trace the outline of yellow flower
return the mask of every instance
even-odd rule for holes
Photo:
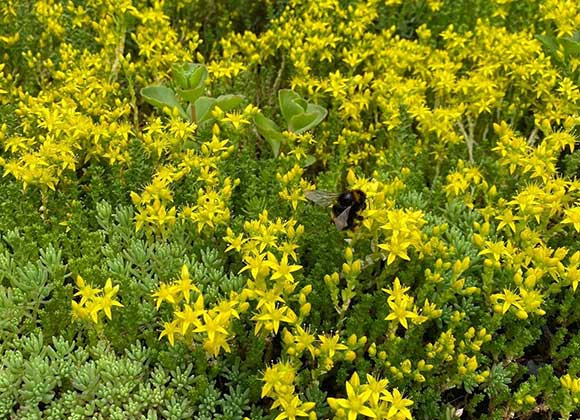
[[[387,414],[387,418],[393,418],[395,417],[405,419],[412,420],[412,416],[410,411],[407,407],[411,406],[414,402],[412,400],[403,398],[402,394],[395,388],[392,393],[388,393],[384,396],[381,399],[390,403],[391,405]]]
[[[315,341],[315,337],[306,330],[305,330],[299,325],[297,324],[295,332],[296,333],[295,337],[296,347],[299,352],[303,351],[304,349],[308,349],[312,358],[315,359],[315,348],[313,344]]]
[[[378,380],[374,377],[372,375],[366,374],[367,384],[362,386],[364,390],[369,392],[369,397],[371,406],[377,406],[379,402],[380,397],[387,394],[386,388],[389,382],[388,379],[384,379]]]
[[[319,347],[320,352],[327,355],[328,357],[332,359],[336,352],[340,350],[346,350],[349,348],[345,344],[339,343],[340,338],[338,334],[331,336],[319,335],[318,337],[321,343]]]
[[[228,235],[224,237],[224,240],[229,243],[229,246],[225,249],[225,253],[231,250],[234,250],[238,252],[241,252],[242,246],[243,245],[245,241],[243,238],[243,234],[239,234],[239,235],[234,237],[234,232],[228,227],[226,231],[227,234]]]
[[[74,318],[81,319],[86,319],[89,315],[89,311],[86,306],[85,306],[81,303],[72,300],[72,313]]]
[[[251,123],[246,119],[245,120],[244,115],[238,112],[232,112],[230,113],[226,113],[226,116],[221,119],[222,122],[230,122],[236,129],[238,128],[243,124],[247,124]]]
[[[206,351],[216,357],[219,355],[221,348],[223,348],[226,352],[230,353],[231,349],[227,340],[229,335],[219,333],[211,340],[209,338],[204,342],[203,346]]]
[[[396,257],[409,261],[411,259],[407,254],[407,249],[411,244],[410,242],[400,238],[399,231],[394,231],[388,243],[379,244],[378,247],[388,252],[387,265],[391,264],[395,261]]]
[[[576,251],[569,259],[569,264],[566,270],[565,277],[570,283],[572,285],[573,291],[575,291],[580,281],[580,270],[579,266],[580,262],[580,251]]]
[[[364,391],[360,384],[358,373],[354,372],[350,380],[346,382],[346,386],[347,398],[328,398],[327,400],[331,408],[336,411],[341,408],[346,411],[347,419],[350,420],[355,420],[359,414],[372,418],[376,418],[374,412],[367,406],[364,404],[370,399],[370,392]]]
[[[294,278],[291,273],[295,272],[301,269],[303,267],[300,265],[296,265],[288,264],[288,255],[283,255],[279,263],[277,259],[272,253],[268,253],[268,260],[267,264],[272,270],[272,279],[275,280],[280,279],[284,281],[293,282]]]
[[[580,232],[580,207],[575,207],[568,209],[564,210],[565,216],[566,216],[562,221],[563,224],[572,224],[577,232]]]
[[[315,403],[311,402],[302,402],[297,395],[289,396],[285,399],[284,397],[279,400],[280,404],[283,411],[274,420],[284,420],[282,419],[294,420],[299,417],[309,417],[309,411],[315,407]]]
[[[518,309],[523,309],[520,303],[520,298],[517,294],[507,289],[503,289],[503,293],[499,293],[491,295],[492,302],[503,301],[501,308],[501,312],[504,314],[509,310],[512,305]]]
[[[391,289],[383,288],[382,291],[386,292],[389,296],[388,300],[391,301],[396,301],[404,297],[406,292],[411,288],[407,287],[401,287],[401,285],[400,281],[398,277],[396,277],[393,283],[393,288]]]
[[[103,290],[103,295],[100,297],[95,299],[95,304],[98,308],[103,310],[108,318],[112,320],[111,308],[114,306],[121,307],[125,306],[121,304],[121,303],[114,299],[119,289],[119,285],[112,287],[112,282],[109,277]]]
[[[500,221],[498,225],[497,229],[500,230],[504,227],[507,226],[514,232],[516,232],[516,228],[515,221],[519,220],[521,218],[513,215],[511,209],[507,209],[503,211],[503,212],[500,216],[496,216],[496,219]]]
[[[187,266],[183,265],[181,269],[180,279],[174,284],[175,290],[182,292],[184,298],[187,303],[189,303],[191,290],[201,294],[201,292],[197,286],[191,282],[191,280]]]
[[[384,320],[397,320],[405,329],[409,329],[408,328],[407,318],[412,319],[417,318],[418,314],[413,311],[406,310],[408,306],[412,305],[412,298],[406,296],[398,300],[392,300],[388,301],[388,304],[391,309],[391,313]]]
[[[241,273],[249,269],[254,279],[263,278],[262,276],[266,275],[269,270],[267,262],[264,260],[265,254],[258,254],[254,256],[248,255],[244,258],[246,265],[238,272]]]
[[[94,288],[90,285],[85,283],[84,279],[78,274],[76,281],[76,285],[80,288],[78,292],[73,295],[76,296],[81,296],[80,305],[84,305],[87,301],[92,300],[102,291],[98,288]]]
[[[164,328],[160,335],[159,339],[163,338],[166,335],[172,347],[174,344],[175,335],[178,334],[178,320],[174,320],[171,322],[165,322],[164,324]]]
[[[190,325],[197,327],[201,325],[199,318],[202,314],[202,310],[195,310],[189,305],[185,305],[182,311],[176,311],[175,314],[176,318],[180,321],[181,327],[181,335],[185,336],[186,333]]]
[[[154,297],[157,297],[156,305],[156,309],[159,309],[160,305],[164,301],[174,304],[176,303],[176,297],[179,291],[174,285],[169,285],[165,283],[161,283],[157,292],[155,292],[151,295]]]
[[[218,314],[213,318],[207,311],[203,313],[203,318],[204,324],[198,326],[192,331],[197,332],[204,332],[207,334],[209,342],[213,342],[218,334],[223,334],[227,336],[228,332],[225,328],[225,326],[229,321],[226,317],[221,314]]]
[[[255,331],[256,335],[264,325],[267,330],[277,333],[280,326],[280,322],[284,322],[292,324],[297,321],[297,316],[289,307],[284,305],[279,307],[271,304],[267,304],[262,307],[260,312],[251,319],[259,322],[256,323]]]

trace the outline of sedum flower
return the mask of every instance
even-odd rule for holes
[[[313,402],[302,402],[297,395],[292,396],[288,396],[287,398],[281,398],[279,401],[279,405],[282,411],[274,420],[282,420],[286,419],[291,420],[295,420],[300,417],[309,417],[309,412],[317,405]]]
[[[576,232],[580,232],[580,206],[579,206],[564,210],[565,217],[562,221],[563,224],[572,224]]]
[[[256,321],[255,334],[258,334],[263,327],[267,330],[277,334],[281,322],[285,322],[290,324],[294,324],[298,318],[294,312],[289,307],[284,305],[278,306],[270,304],[266,304],[260,308],[260,312],[251,318]]]
[[[405,419],[412,420],[412,416],[410,411],[407,407],[411,406],[414,402],[412,400],[404,398],[396,387],[391,393],[389,392],[385,395],[381,397],[381,399],[390,403],[390,407],[387,416],[387,418]]]
[[[346,388],[347,398],[327,398],[330,407],[335,411],[343,409],[348,420],[356,420],[358,415],[363,415],[370,418],[375,418],[375,414],[369,406],[365,405],[371,396],[371,392],[361,387],[360,380],[357,372],[354,372],[349,381],[346,382]]]
[[[300,270],[302,267],[301,265],[291,264],[288,263],[288,256],[284,254],[280,260],[280,262],[272,253],[268,253],[268,260],[267,264],[272,270],[272,279],[275,280],[279,279],[285,282],[293,282],[294,280],[292,273]]]
[[[76,284],[80,290],[73,295],[76,296],[81,296],[80,305],[84,305],[88,301],[93,300],[100,292],[101,294],[101,289],[97,288],[93,288],[91,285],[87,284],[83,278],[79,274],[76,280]]]
[[[198,293],[202,293],[197,286],[191,282],[191,280],[187,266],[183,265],[181,269],[179,280],[174,284],[175,290],[182,293],[183,297],[188,304],[190,300],[190,294],[193,290]]]
[[[171,346],[174,346],[175,336],[177,334],[179,334],[179,325],[178,320],[172,320],[174,321],[164,323],[164,328],[162,332],[160,334],[159,339],[164,338],[162,337],[167,336]]]
[[[94,305],[91,311],[91,316],[96,323],[96,314],[99,310],[103,310],[106,316],[111,320],[112,316],[111,310],[113,306],[121,307],[125,306],[118,301],[114,299],[119,289],[119,285],[112,287],[112,282],[110,278],[108,278],[102,294],[101,296],[98,296],[93,299]]]
[[[388,304],[391,310],[390,314],[384,319],[391,321],[397,321],[406,329],[408,329],[408,325],[407,318],[412,320],[419,317],[419,316],[416,312],[408,310],[408,306],[412,306],[413,299],[406,296],[400,299],[388,301]]]
[[[72,313],[74,318],[81,319],[85,319],[89,318],[95,323],[99,323],[99,314],[102,310],[108,319],[112,320],[112,306],[121,307],[125,306],[115,299],[119,289],[119,285],[113,286],[110,277],[106,282],[104,289],[94,288],[85,282],[81,275],[77,276],[76,284],[81,289],[74,296],[81,296],[81,302],[72,301]]]
[[[521,311],[523,309],[520,300],[520,296],[513,292],[508,289],[504,289],[502,293],[498,293],[491,295],[492,302],[504,301],[499,307],[499,311],[504,314],[513,306]]]
[[[174,285],[170,285],[165,283],[161,283],[158,290],[151,295],[157,298],[156,303],[156,309],[158,310],[163,302],[163,301],[167,301],[169,303],[175,304],[177,296],[179,292],[178,288]]]

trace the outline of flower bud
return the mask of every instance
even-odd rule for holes
[[[353,259],[353,251],[351,247],[347,247],[344,252],[344,256],[346,261],[350,263]]]
[[[345,360],[353,362],[356,358],[356,354],[354,351],[350,350],[346,352],[344,357],[345,359]]]

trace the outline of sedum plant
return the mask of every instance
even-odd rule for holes
[[[0,4],[0,336],[0,418],[26,418],[375,419],[499,419],[576,418],[580,409],[578,285],[580,281],[578,151],[579,101],[578,4],[564,0],[527,1],[310,1],[235,3],[219,0],[200,9],[198,1],[7,1]],[[356,189],[367,196],[360,223],[352,230],[336,231],[329,210],[309,205],[304,192],[315,189],[335,193]]]

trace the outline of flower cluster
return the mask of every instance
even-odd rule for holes
[[[411,400],[404,398],[398,389],[394,388],[392,392],[387,389],[388,379],[379,380],[370,375],[366,376],[367,383],[362,384],[356,371],[346,383],[346,388],[347,398],[328,398],[328,402],[330,406],[336,413],[336,419],[346,419],[351,420],[355,419],[360,415],[370,418],[381,419],[412,420],[411,411],[407,408],[413,404]]]
[[[227,341],[232,335],[230,328],[232,320],[240,317],[239,313],[247,310],[249,305],[242,296],[232,293],[228,299],[224,299],[212,308],[205,309],[204,296],[200,289],[192,282],[188,268],[184,265],[181,269],[180,276],[170,284],[161,283],[157,291],[152,294],[156,299],[156,308],[159,309],[162,303],[167,302],[173,306],[173,320],[165,323],[159,338],[166,337],[173,347],[176,338],[192,346],[198,341],[202,343],[204,350],[216,357],[222,349],[226,352],[232,351]]]
[[[76,280],[76,284],[79,290],[73,296],[80,296],[80,301],[72,300],[72,311],[73,317],[83,320],[91,320],[97,325],[101,319],[100,314],[104,313],[106,317],[110,320],[112,319],[112,307],[121,307],[125,306],[115,299],[119,289],[119,285],[113,286],[111,279],[107,279],[106,283],[103,289],[99,288],[95,288],[85,282],[85,280],[79,275]]]

